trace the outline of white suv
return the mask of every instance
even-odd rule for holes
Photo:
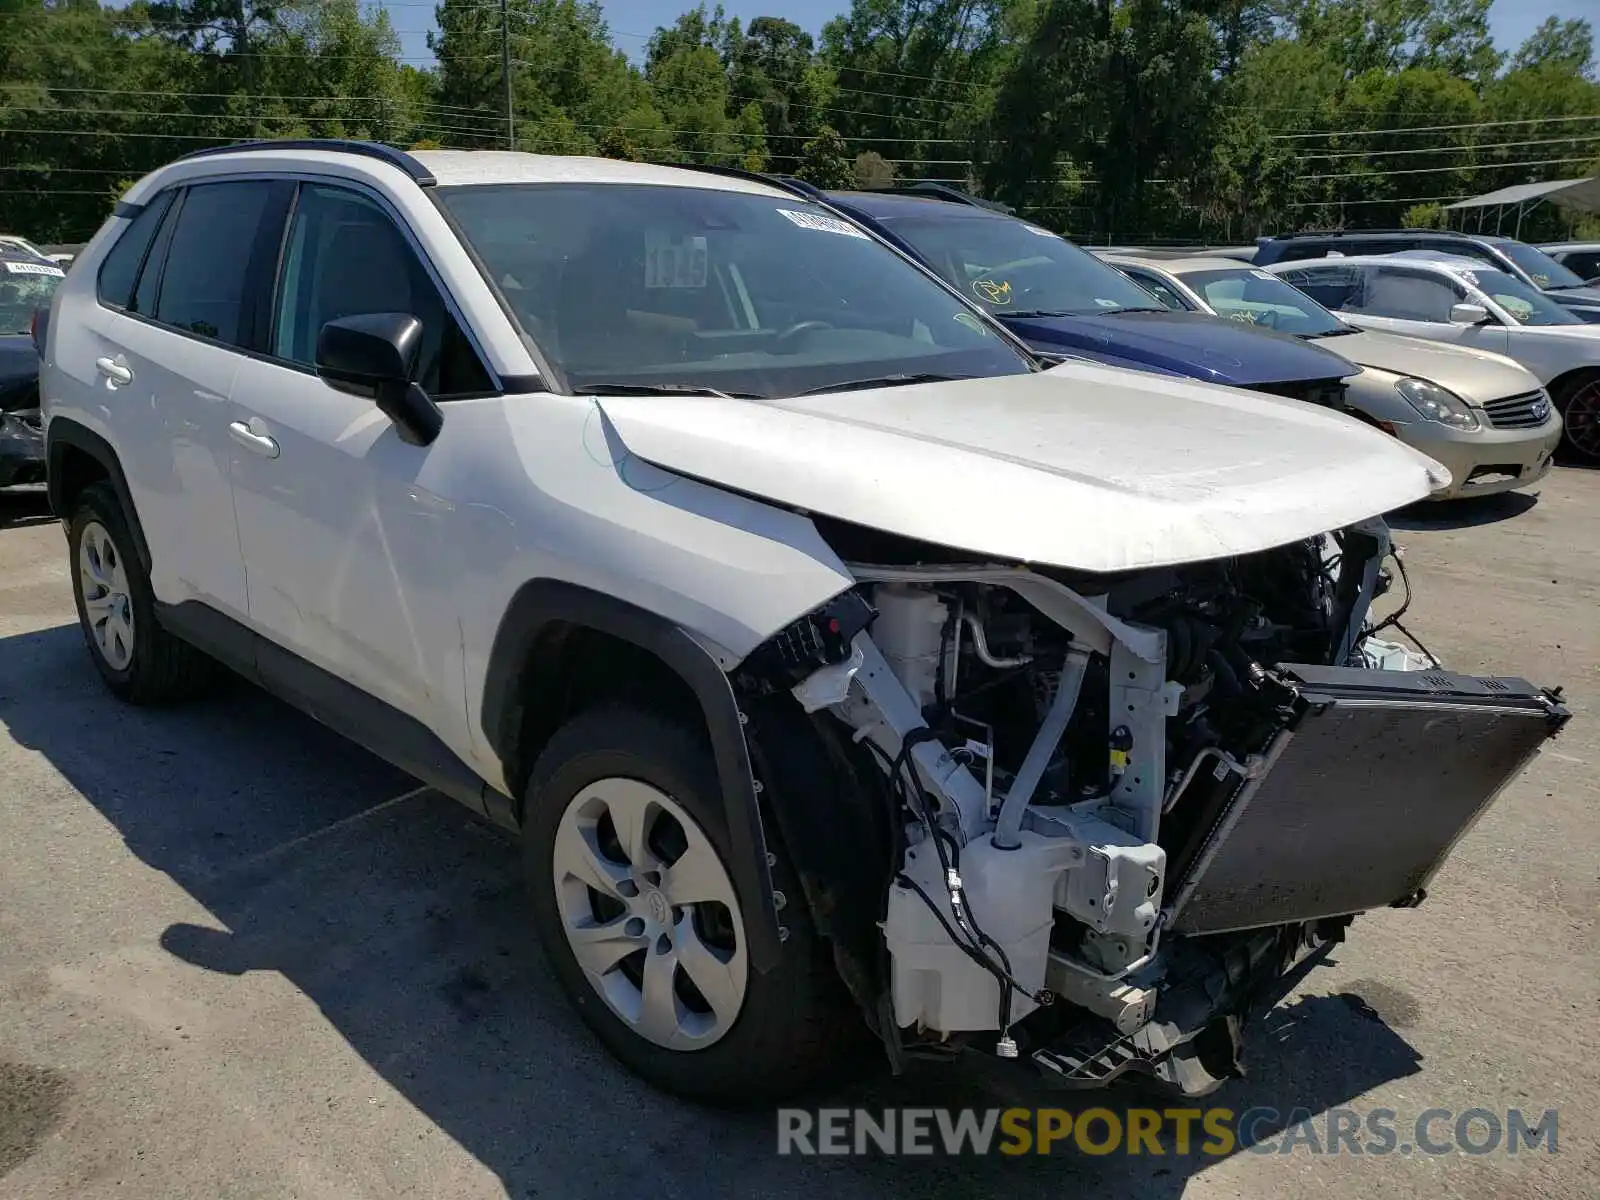
[[[1337,938],[1353,912],[1416,899],[1457,835],[1566,717],[1553,697],[1521,682],[1365,668],[1406,656],[1368,637],[1389,538],[1376,514],[1426,496],[1446,479],[1434,462],[1350,418],[1277,398],[1073,362],[1044,371],[1002,330],[931,275],[800,191],[750,176],[582,159],[286,142],[193,154],[138,181],[65,278],[42,334],[50,496],[66,529],[79,611],[92,659],[114,693],[139,704],[195,694],[226,664],[522,837],[535,923],[558,978],[606,1045],[641,1075],[688,1095],[726,1100],[780,1094],[852,1059],[848,1041],[870,1029],[893,1062],[967,1048],[1022,1060],[1062,1083],[1093,1084],[1134,1067],[1193,1095],[1234,1073],[1238,1023],[1305,952]]]

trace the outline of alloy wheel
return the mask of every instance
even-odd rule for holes
[[[1600,463],[1600,380],[1591,380],[1574,391],[1567,400],[1563,414],[1567,438],[1572,447],[1591,463]]]
[[[576,962],[597,994],[633,1032],[652,1043],[674,1050],[699,1050],[714,1044],[729,1032],[741,1012],[749,977],[739,903],[726,867],[704,830],[667,793],[635,779],[609,778],[592,783],[574,796],[562,814],[552,850],[552,877],[563,933]]]
[[[83,528],[78,547],[78,570],[86,623],[97,647],[108,666],[117,671],[127,670],[133,658],[135,633],[132,601],[122,554],[105,526],[97,521],[89,521]]]

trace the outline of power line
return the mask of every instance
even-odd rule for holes
[[[17,189],[5,188],[0,190],[0,194],[26,195],[30,196],[51,195],[96,196],[107,197],[109,192],[103,190],[77,189],[33,189],[23,188]]]
[[[1387,157],[1400,155],[1470,153],[1485,150],[1533,146],[1566,145],[1582,142],[1600,141],[1600,134],[1576,135],[1537,140],[1495,143],[1473,144],[1366,151],[1321,152],[1303,155],[1306,159],[1337,159]]]
[[[845,109],[829,104],[813,104],[797,101],[787,101],[789,107],[814,110],[841,115],[853,115],[937,125],[945,124],[948,117],[930,118],[901,115],[895,116],[879,112]],[[683,85],[649,83],[652,91],[685,92],[698,97],[699,93]],[[761,102],[761,97],[732,96],[728,98],[730,104]],[[516,65],[537,69],[539,64],[515,59]],[[906,139],[880,139],[885,140],[910,140]]]
[[[446,110],[469,114],[483,111],[466,106],[419,102],[391,97],[360,96],[340,97],[308,95],[290,95],[231,92],[225,93],[119,89],[105,88],[95,89],[26,84],[8,85],[20,90],[34,87],[38,90],[70,94],[155,96],[167,98],[210,98],[229,99],[238,98],[269,101],[313,101],[347,103],[362,101],[376,101],[418,108]],[[485,114],[486,119],[498,119],[489,114]]]
[[[1443,196],[1345,200],[1336,199],[1290,203],[1282,206],[1289,209],[1310,208],[1326,208],[1362,205],[1406,205],[1461,200],[1461,194]]]
[[[1579,162],[1586,163],[1595,161],[1593,156],[1574,157],[1509,163],[1492,163],[1458,166],[1452,166],[1334,174],[1305,175],[1293,177],[1298,181],[1353,179],[1379,179],[1393,176],[1462,171],[1494,170],[1564,164]]]
[[[20,106],[11,106],[9,111],[39,113],[75,117],[127,117],[181,121],[222,121],[240,123],[272,123],[285,124],[330,123],[379,124],[402,125],[410,129],[431,132],[461,133],[476,136],[504,136],[481,128],[384,118],[374,121],[346,114],[286,113],[202,113],[157,110]]]
[[[1375,135],[1406,135],[1420,133],[1467,130],[1500,126],[1536,124],[1573,121],[1600,121],[1600,114],[1589,114],[1531,118],[1512,120],[1480,121],[1461,124],[1453,124],[1397,127],[1388,129],[1336,130],[1307,133],[1270,135],[1269,140],[1289,140],[1311,138],[1324,138]]]

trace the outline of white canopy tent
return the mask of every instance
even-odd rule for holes
[[[1462,210],[1464,227],[1470,211],[1477,210],[1477,231],[1482,232],[1489,214],[1493,209],[1494,231],[1519,238],[1523,217],[1540,203],[1549,202],[1577,213],[1600,213],[1600,176],[1587,178],[1538,182],[1512,186],[1446,205],[1446,212]],[[1507,216],[1514,216],[1514,227],[1509,231],[1501,227]]]

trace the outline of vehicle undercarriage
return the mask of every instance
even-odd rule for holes
[[[1404,569],[1380,520],[1256,554],[1113,576],[974,564],[949,551],[834,523],[823,528],[859,583],[752,653],[736,674],[757,773],[844,979],[893,1061],[974,1050],[1032,1062],[1050,1083],[1090,1088],[1137,1071],[1186,1096],[1203,1095],[1240,1071],[1242,1027],[1363,911],[1416,905],[1457,840],[1568,718],[1559,696],[1517,679],[1461,677],[1379,635],[1405,612],[1375,622],[1371,605]],[[840,796],[849,832],[813,817],[812,792]]]

